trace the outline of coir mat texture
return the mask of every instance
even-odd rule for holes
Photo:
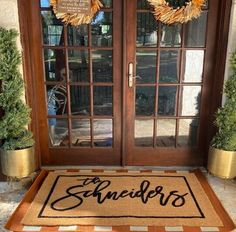
[[[200,171],[196,171],[191,173],[171,172],[115,172],[85,172],[81,171],[73,172],[56,172],[44,173],[44,178],[37,194],[32,199],[32,203],[24,208],[24,213],[17,219],[19,224],[24,228],[36,227],[39,228],[50,228],[50,231],[56,228],[67,227],[79,228],[83,231],[92,226],[107,226],[110,228],[116,228],[116,231],[125,226],[134,226],[138,227],[157,228],[153,231],[166,231],[157,229],[169,227],[193,228],[193,231],[202,231],[195,228],[218,228],[217,231],[229,231],[235,227],[210,188]],[[6,227],[12,227],[15,214]]]

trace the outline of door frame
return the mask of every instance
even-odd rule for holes
[[[44,151],[40,145],[40,128],[45,127],[44,125],[38,116],[38,112],[44,110],[38,107],[35,93],[42,90],[38,90],[38,82],[34,79],[34,75],[38,69],[37,68],[40,64],[31,59],[39,52],[34,45],[39,40],[39,36],[34,31],[35,15],[39,12],[32,12],[32,0],[18,0],[18,4],[20,28],[21,43],[23,50],[22,54],[23,60],[23,72],[26,85],[26,101],[32,109],[32,120],[30,128],[34,134],[35,141],[36,141],[35,145],[36,153],[38,157],[39,166],[41,166],[41,155]],[[202,93],[209,97],[211,103],[209,108],[204,115],[204,125],[208,128],[206,139],[204,140],[203,155],[203,163],[206,164],[207,158],[207,154],[209,143],[216,130],[213,124],[214,116],[216,109],[221,105],[225,68],[225,63],[227,52],[228,37],[230,20],[230,15],[232,3],[232,0],[227,0],[223,1],[219,1],[219,12],[213,16],[217,18],[217,36],[215,39],[215,47],[214,51],[211,55],[214,59],[215,64],[212,70],[208,67],[214,77],[207,83],[207,92]],[[128,142],[124,139],[128,129],[128,125],[123,124],[122,129],[122,160],[121,164],[125,165],[127,162],[125,154],[125,144]],[[126,3],[130,0],[125,0],[123,6],[123,29],[127,25],[125,18],[125,10],[133,11],[130,9],[126,9]],[[127,36],[127,32],[125,29],[123,39],[123,50],[125,55],[127,53],[126,40]],[[123,103],[127,96],[126,89],[128,84],[124,80],[123,85]],[[127,67],[123,71],[123,77],[127,77]],[[121,112],[123,119],[126,115],[126,109]],[[123,61],[123,65],[127,64],[126,57]],[[134,165],[143,165],[139,162],[135,162]],[[167,161],[164,165],[170,165]],[[44,165],[47,161],[44,160]],[[224,61],[222,66],[222,60]],[[208,0],[213,1],[215,0]]]

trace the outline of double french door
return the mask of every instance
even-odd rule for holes
[[[213,69],[217,12],[218,8],[218,0],[208,1],[200,17],[184,25],[176,24],[169,26],[156,21],[153,16],[151,6],[144,0],[102,0],[103,8],[95,15],[91,25],[72,26],[65,24],[55,17],[48,0],[41,0],[32,2],[36,24],[34,25],[32,38],[35,45],[34,60],[36,70],[35,77],[37,84],[38,122],[40,130],[40,147],[43,165],[198,165],[202,164],[206,136],[205,132],[209,92],[210,74]]]

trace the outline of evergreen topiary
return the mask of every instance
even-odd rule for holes
[[[232,56],[230,61],[233,72],[231,76],[227,81],[225,85],[225,93],[227,98],[226,101],[225,105],[218,110],[216,114],[216,118],[215,123],[219,130],[217,134],[215,136],[212,141],[212,147],[228,151],[236,151],[236,52],[234,52]]]
[[[34,143],[31,132],[27,130],[27,126],[30,121],[30,108],[22,102],[22,97],[24,89],[24,83],[20,72],[19,71],[19,66],[21,63],[21,57],[20,53],[17,48],[16,39],[18,35],[17,31],[12,29],[8,30],[0,27],[0,107],[3,112],[3,115],[0,119],[0,131],[1,147],[5,150],[14,150],[27,148],[32,146]]]

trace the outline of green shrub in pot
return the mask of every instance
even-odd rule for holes
[[[12,29],[8,30],[4,28],[0,27],[0,100],[0,108],[2,112],[2,115],[0,119],[0,129],[1,151],[1,156],[2,170],[5,175],[13,175],[6,172],[13,167],[15,161],[7,159],[10,157],[9,152],[20,151],[27,149],[33,150],[33,146],[34,142],[32,133],[26,128],[30,122],[30,108],[23,102],[24,82],[21,74],[19,70],[19,66],[21,63],[21,55],[17,48],[16,40],[18,35],[17,31]],[[17,168],[21,168],[19,156],[16,162],[17,162]],[[32,160],[29,165],[33,166],[36,160]],[[36,167],[30,167],[30,172]],[[27,162],[23,156],[24,162]],[[24,173],[23,176],[28,175]]]
[[[225,89],[224,87],[226,97],[226,101],[223,107],[219,108],[216,114],[216,118],[215,123],[218,128],[218,131],[214,137],[211,143],[211,147],[209,152],[208,163],[208,170],[213,174],[220,177],[227,178],[232,178],[236,176],[236,52],[233,53],[230,61],[233,73],[232,74],[225,84]]]

